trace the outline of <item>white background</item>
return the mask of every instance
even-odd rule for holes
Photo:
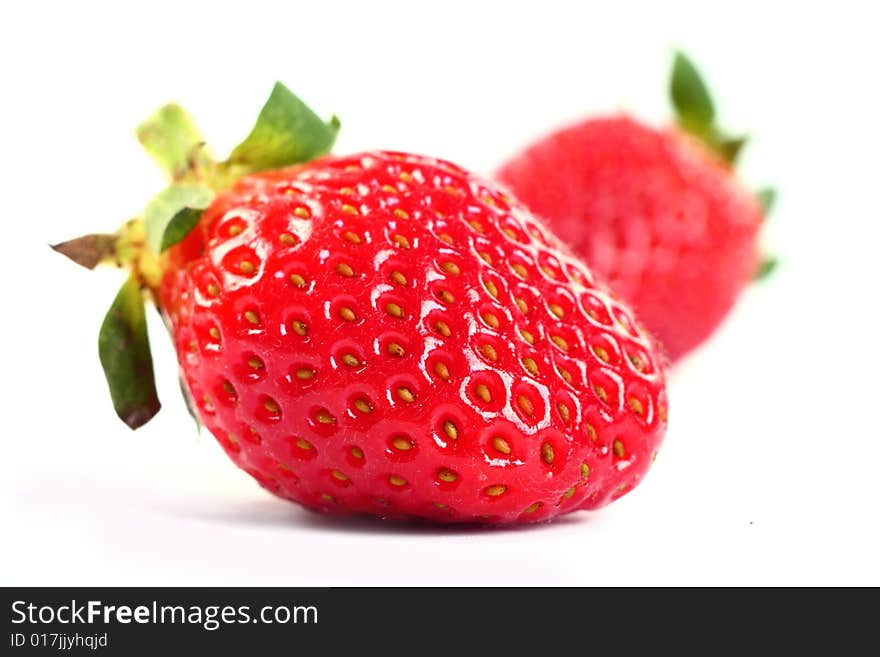
[[[513,584],[581,585],[710,584],[880,584],[878,285],[880,165],[877,16],[870,3],[579,3],[250,2],[220,3],[4,3],[0,12],[0,173],[2,236],[2,412],[0,581],[4,584],[181,584],[328,585]],[[130,134],[133,126],[160,103],[174,98],[190,108],[219,154],[245,135],[274,80],[281,79],[322,113],[344,119],[337,153],[378,147],[436,154],[486,174],[524,143],[556,124],[594,112],[625,108],[659,125],[668,115],[664,86],[672,48],[689,50],[710,79],[725,125],[753,134],[741,168],[749,184],[776,183],[780,200],[765,237],[783,264],[771,281],[749,290],[715,338],[670,374],[671,425],[659,459],[642,487],[599,513],[571,515],[549,525],[510,530],[426,529],[324,519],[272,498],[231,465],[208,434],[197,437],[178,397],[173,356],[158,324],[152,326],[163,411],[150,426],[131,434],[111,411],[96,353],[96,330],[121,278],[117,271],[86,272],[50,252],[46,244],[87,232],[114,229],[160,188],[161,180]]]

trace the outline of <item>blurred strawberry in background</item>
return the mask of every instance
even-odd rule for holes
[[[760,255],[756,237],[775,194],[770,189],[755,193],[737,179],[733,165],[747,138],[725,134],[717,125],[715,108],[705,84],[689,59],[679,52],[675,57],[670,83],[670,97],[676,113],[676,124],[657,129],[625,115],[589,119],[564,128],[534,143],[502,166],[496,174],[528,207],[548,221],[554,231],[633,307],[644,324],[655,333],[673,362],[707,339],[729,311],[742,289],[752,280],[769,272],[775,262]]]

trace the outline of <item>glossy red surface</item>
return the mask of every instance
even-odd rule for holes
[[[650,340],[621,305],[522,206],[487,183],[450,164],[425,157],[379,152],[320,160],[304,166],[246,178],[216,200],[187,239],[171,250],[160,292],[160,305],[171,327],[184,376],[201,419],[235,462],[273,493],[322,512],[365,512],[386,517],[417,517],[440,521],[531,522],[574,510],[599,507],[632,489],[648,470],[666,428],[666,401],[662,366]]]

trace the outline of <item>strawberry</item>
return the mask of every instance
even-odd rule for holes
[[[501,167],[497,175],[528,207],[548,221],[552,229],[632,306],[639,317],[661,342],[671,359],[678,359],[707,338],[728,312],[741,291],[762,267],[766,272],[771,262],[762,264],[756,241],[766,211],[760,200],[769,201],[771,193],[753,194],[737,179],[731,166],[745,139],[726,137],[714,124],[714,106],[694,66],[680,53],[676,58],[671,81],[672,99],[678,113],[678,126],[658,130],[625,116],[591,119],[566,127],[530,146]]]
[[[596,509],[629,491],[641,480],[655,456],[667,424],[663,366],[648,335],[634,323],[632,316],[523,206],[488,183],[445,161],[402,153],[374,152],[302,162],[326,149],[336,125],[311,121],[321,145],[297,156],[269,157],[281,126],[256,124],[262,149],[238,147],[229,160],[216,164],[205,154],[190,122],[182,116],[154,118],[145,140],[177,181],[116,237],[92,236],[57,246],[80,263],[94,264],[102,247],[134,272],[104,322],[102,358],[118,414],[135,428],[159,410],[152,383],[152,368],[143,327],[143,290],[160,308],[177,351],[183,383],[197,419],[214,435],[231,459],[270,492],[320,512],[455,522],[521,522],[541,520],[578,509]],[[190,145],[169,154],[168,136],[191,132]]]

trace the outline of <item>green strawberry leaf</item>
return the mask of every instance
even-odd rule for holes
[[[763,211],[765,219],[771,212],[776,202],[777,193],[774,188],[769,187],[759,190],[756,195]]]
[[[763,259],[758,268],[753,278],[756,281],[762,281],[769,277],[778,266],[779,262],[778,258],[774,256],[768,256]]]
[[[112,234],[91,234],[56,244],[50,245],[52,249],[64,255],[76,263],[88,269],[93,269],[100,263],[108,260],[115,255],[115,250],[118,237]]]
[[[167,104],[159,109],[136,129],[136,136],[146,151],[168,175],[174,181],[187,179],[194,172],[210,164],[211,159],[204,147],[204,141],[193,120],[181,106],[174,104]]]
[[[707,86],[692,61],[683,52],[675,52],[669,87],[670,97],[676,114],[679,127],[701,141],[730,165],[734,165],[742,149],[749,139],[746,135],[730,136],[716,125],[716,110]]]
[[[678,118],[679,124],[685,129],[700,137],[704,137],[712,134],[715,117],[715,108],[707,87],[696,68],[689,58],[680,52],[676,52],[670,81],[670,97]]]
[[[329,122],[325,122],[283,84],[277,81],[269,98],[261,110],[255,125],[247,138],[232,151],[228,163],[232,165],[240,165],[253,172],[309,161],[330,151],[335,141],[340,125],[339,119],[334,116]]]
[[[151,353],[148,340],[144,301],[139,282],[132,275],[122,286],[104,320],[99,333],[99,355],[116,413],[130,428],[136,429],[150,420],[159,410],[161,406],[156,392]]]
[[[196,209],[189,207],[185,207],[175,214],[168,223],[162,237],[159,251],[163,252],[170,247],[184,239],[189,233],[198,223],[203,213],[203,209]]]
[[[204,209],[210,204],[214,197],[214,192],[206,186],[177,184],[169,186],[152,199],[144,211],[144,224],[148,243],[153,250],[160,253],[184,238],[198,222]]]
[[[734,165],[742,149],[746,144],[748,140],[748,136],[741,136],[737,137],[721,137],[717,139],[714,148],[728,164]]]

